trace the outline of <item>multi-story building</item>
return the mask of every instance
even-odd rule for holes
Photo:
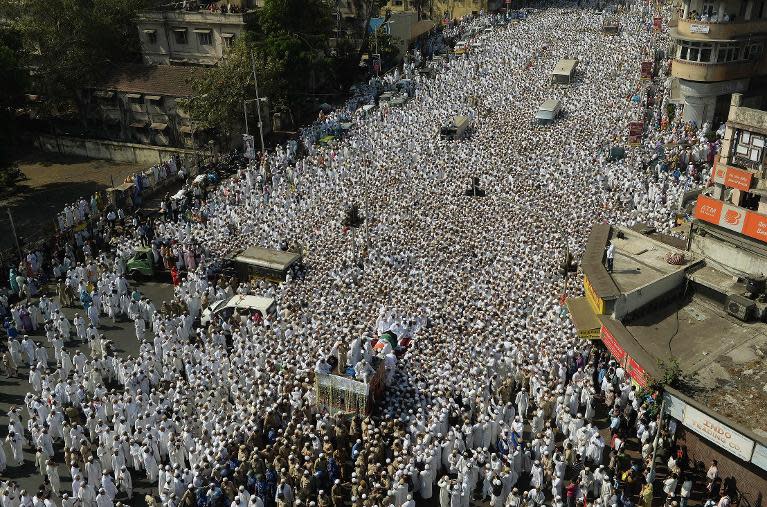
[[[687,242],[663,235],[641,224],[629,229],[596,223],[589,236],[581,264],[584,277],[584,298],[569,298],[567,303],[580,336],[601,340],[616,362],[639,387],[667,381],[681,373],[682,379],[664,387],[664,413],[676,421],[676,444],[686,447],[691,459],[707,463],[717,458],[720,475],[736,490],[741,504],[759,502],[767,488],[767,370],[763,358],[767,350],[767,185],[765,146],[767,142],[767,111],[743,106],[743,95],[735,93],[732,97],[722,150],[711,174],[712,183],[697,198]],[[606,268],[606,248],[612,244],[612,269]]]
[[[673,40],[671,74],[678,82],[678,100],[684,104],[683,118],[701,124],[705,122],[723,123],[726,119],[731,93],[744,93],[746,103],[757,106],[761,105],[767,84],[767,53],[764,48],[767,37],[767,7],[764,0],[683,0],[677,19],[672,20],[671,36]]]
[[[213,4],[207,8],[200,8],[195,4],[188,4],[187,8],[169,10],[164,9],[145,11],[138,15],[137,23],[144,63],[156,65],[195,65],[212,66],[224,57],[226,50],[243,31],[254,15],[255,0],[243,0],[239,2],[232,2],[231,11],[225,12],[230,4]]]
[[[434,20],[445,19],[457,19],[472,14],[476,14],[482,11],[488,12],[500,8],[503,4],[503,0],[421,0],[419,3],[412,0],[390,0],[384,9],[389,9],[393,12],[414,11],[420,3],[421,13],[422,18],[430,18]]]
[[[201,144],[199,134],[196,139],[191,119],[179,104],[179,100],[193,96],[192,80],[206,70],[198,67],[125,65],[114,69],[99,85],[82,90],[80,99],[81,109],[89,131],[93,132],[95,137],[115,141],[164,147],[193,148]]]

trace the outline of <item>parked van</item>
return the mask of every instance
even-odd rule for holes
[[[575,72],[578,65],[578,60],[572,59],[562,59],[557,64],[552,72],[552,83],[557,84],[571,84],[574,79]]]
[[[464,138],[467,130],[471,125],[471,119],[466,116],[456,116],[449,125],[443,126],[440,130],[440,138],[448,140],[456,140]]]
[[[300,253],[289,251],[276,250],[257,247],[251,247],[232,257],[231,259],[240,280],[247,280],[251,278],[263,278],[277,282],[284,282],[289,271],[295,266],[301,268],[302,258]]]
[[[538,111],[535,116],[538,123],[543,124],[551,124],[559,115],[561,113],[562,105],[560,100],[551,99],[546,101],[540,106]]]
[[[214,303],[202,311],[200,323],[203,327],[207,326],[214,320],[219,318],[227,320],[233,316],[236,311],[240,318],[241,322],[245,322],[249,319],[254,319],[260,322],[264,317],[274,315],[276,311],[275,299],[260,296],[246,295],[236,295],[228,300],[222,300]]]

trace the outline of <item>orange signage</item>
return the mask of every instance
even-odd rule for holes
[[[727,167],[725,179],[725,186],[745,191],[750,190],[751,181],[753,176],[751,172],[731,167]]]
[[[745,191],[749,191],[753,176],[751,172],[721,163],[717,163],[713,171],[713,178],[714,182],[725,185],[727,187]]]
[[[748,236],[762,241],[767,242],[767,216],[752,212],[747,212],[744,224],[743,225],[743,233]]]
[[[722,213],[723,202],[703,195],[699,195],[696,204],[694,214],[695,218],[715,224],[719,224]]]

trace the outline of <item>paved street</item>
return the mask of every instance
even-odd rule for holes
[[[10,449],[4,440],[8,433],[8,421],[7,412],[12,405],[23,406],[25,393],[33,391],[28,381],[28,368],[19,368],[20,379],[0,378],[0,435],[7,456],[10,456]],[[118,354],[123,355],[136,355],[139,348],[132,320],[122,319],[115,323],[106,318],[102,318],[100,329],[108,339],[112,341]],[[33,494],[42,483],[42,478],[34,464],[35,456],[29,447],[25,447],[25,462],[23,467],[9,467],[4,474],[0,474],[1,479],[13,479]],[[140,285],[140,291],[159,305],[162,301],[171,299],[173,292],[171,284],[148,282]],[[60,444],[57,447],[56,459],[62,481],[62,491],[71,493],[69,467],[64,464],[63,451]],[[134,473],[133,482],[137,497],[130,505],[145,505],[143,497],[149,485]],[[82,350],[86,355],[89,353],[87,343],[77,346],[71,341],[67,347],[68,351]],[[70,321],[81,308],[64,308],[64,313]],[[22,409],[23,418],[21,423],[25,424],[28,416],[26,409]],[[53,360],[53,350],[49,347],[49,357]],[[40,343],[48,343],[40,335]],[[55,362],[49,362],[51,366],[55,367]]]

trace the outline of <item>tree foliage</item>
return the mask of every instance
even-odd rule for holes
[[[0,190],[10,188],[18,179],[20,174],[16,165],[13,150],[16,143],[16,136],[17,132],[14,127],[15,111],[21,105],[23,95],[27,85],[27,75],[20,58],[22,46],[20,34],[7,28],[1,28],[0,33],[0,71],[2,75],[0,82]]]
[[[45,94],[52,108],[59,108],[71,102],[79,88],[99,78],[108,66],[115,63],[137,61],[140,57],[140,48],[134,19],[137,12],[148,5],[148,0],[24,0],[20,2],[4,1],[0,13],[21,36],[23,63],[32,70],[33,84],[39,93]]]
[[[328,54],[328,43],[333,27],[330,8],[325,0],[266,0],[262,8],[258,10],[255,24],[238,38],[219,64],[193,83],[195,96],[184,104],[190,115],[204,127],[217,129],[226,134],[239,133],[243,114],[243,100],[256,98],[252,63],[255,62],[260,96],[269,98],[273,110],[288,110],[299,115],[307,104],[307,99],[326,88],[332,81],[334,66]]]

